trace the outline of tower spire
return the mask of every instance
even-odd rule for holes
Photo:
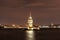
[[[31,10],[30,12],[30,18],[31,16]]]

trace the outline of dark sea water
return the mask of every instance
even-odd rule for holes
[[[30,31],[29,30],[17,29],[0,29],[0,40],[60,40],[60,29],[43,29]]]

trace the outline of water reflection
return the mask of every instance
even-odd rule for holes
[[[35,40],[34,35],[34,31],[32,30],[30,31],[26,31],[26,40]]]

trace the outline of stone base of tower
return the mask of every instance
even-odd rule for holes
[[[28,27],[28,30],[33,30],[33,27]]]

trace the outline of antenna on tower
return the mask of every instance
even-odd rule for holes
[[[31,16],[31,10],[30,12],[30,18]]]

